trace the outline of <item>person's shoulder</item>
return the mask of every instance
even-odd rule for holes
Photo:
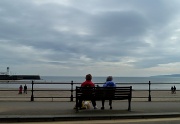
[[[112,81],[115,85],[116,83]]]
[[[85,85],[86,81],[85,80],[82,84],[81,82],[81,86]]]
[[[114,86],[116,84],[112,81],[108,81],[107,84],[109,86]]]
[[[105,83],[115,83],[112,81],[108,81]]]
[[[93,86],[94,88],[95,85],[96,84],[91,81],[90,82],[91,86]]]

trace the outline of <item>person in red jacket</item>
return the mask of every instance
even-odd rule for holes
[[[91,82],[92,78],[91,74],[87,74],[85,79],[87,80],[81,84],[81,87],[95,87],[95,85],[92,81]],[[97,109],[96,102],[96,101],[92,99],[91,101],[94,108],[95,109]],[[81,108],[82,104],[82,100],[79,101],[79,105]],[[87,95],[86,93],[85,95]],[[88,95],[90,95],[89,93]]]
[[[23,87],[21,86],[23,85],[20,85],[19,90],[19,94],[22,94]]]

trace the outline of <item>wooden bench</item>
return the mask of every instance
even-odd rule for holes
[[[78,108],[79,100],[92,100],[92,99],[97,101],[100,100],[128,100],[128,111],[132,110],[131,109],[131,105],[132,91],[132,86],[128,86],[130,87],[76,87],[76,111],[78,111]]]

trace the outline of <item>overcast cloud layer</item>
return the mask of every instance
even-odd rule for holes
[[[0,71],[6,71],[6,67],[10,67],[11,74],[32,74],[66,76],[83,76],[88,73],[90,73],[94,76],[106,76],[110,75],[115,76],[145,76],[180,73],[180,0],[0,0]]]

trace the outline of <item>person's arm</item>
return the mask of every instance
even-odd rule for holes
[[[107,87],[107,86],[106,82],[104,85],[103,83],[103,87]]]
[[[94,87],[95,87],[95,84],[92,82],[91,86]]]
[[[116,83],[114,83],[114,87],[116,87]]]

